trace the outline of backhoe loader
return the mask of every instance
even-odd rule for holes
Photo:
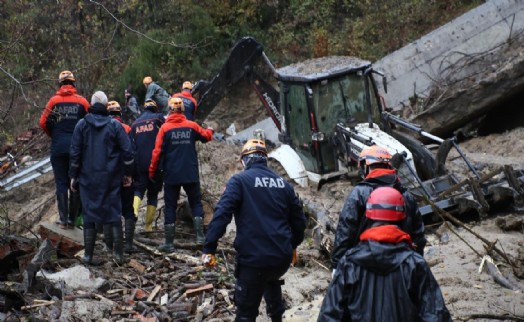
[[[324,182],[342,177],[358,177],[358,155],[364,147],[375,144],[385,147],[394,155],[393,159],[403,182],[418,199],[422,215],[433,215],[436,207],[460,214],[475,211],[484,217],[495,204],[510,203],[516,199],[521,201],[524,194],[524,174],[508,165],[488,174],[479,173],[460,148],[455,138],[443,139],[426,132],[418,126],[395,115],[386,107],[378,89],[379,84],[387,91],[386,76],[373,68],[370,62],[355,57],[335,56],[312,59],[276,69],[264,52],[263,46],[252,37],[244,37],[235,44],[221,70],[209,81],[198,81],[193,91],[198,98],[197,120],[203,121],[212,110],[234,85],[241,81],[250,82],[279,132],[278,148],[272,151],[269,156],[279,161],[291,179],[303,186],[312,185],[320,186]],[[471,174],[462,181],[448,171],[444,163],[451,148],[456,150],[469,169]],[[429,150],[418,138],[435,143],[439,146],[436,154]]]

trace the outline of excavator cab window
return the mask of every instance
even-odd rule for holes
[[[318,125],[321,131],[327,134],[334,132],[335,127],[338,122],[347,125],[350,121],[358,123],[366,123],[368,120],[368,113],[366,101],[365,84],[365,78],[356,74],[349,74],[338,78],[324,80],[313,85],[313,90],[315,94],[315,100],[316,112]],[[377,120],[378,108],[372,108],[372,119]]]
[[[366,99],[366,89],[372,86],[366,87],[365,81],[370,81],[360,72],[353,72],[342,76],[319,80],[309,83],[286,84],[288,89],[281,100],[285,105],[287,131],[293,145],[303,161],[307,170],[313,172],[321,174],[336,171],[338,166],[331,141],[334,135],[337,123],[345,124],[368,123],[368,111]],[[379,115],[378,102],[373,93],[370,92],[372,119],[375,123],[379,121]],[[317,143],[312,142],[312,136],[313,128],[324,135],[325,140]],[[312,106],[308,108],[307,91],[308,85],[312,91]]]
[[[291,144],[302,159],[307,170],[318,173],[319,171],[315,157],[312,152],[311,147],[311,127],[306,98],[305,88],[303,83],[296,84],[289,84],[287,92],[281,91],[280,95],[285,95],[282,101],[285,105],[288,134],[291,140]]]

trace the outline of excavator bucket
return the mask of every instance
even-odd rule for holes
[[[250,73],[249,67],[253,65],[261,56],[263,52],[263,46],[251,37],[242,37],[234,46],[231,50],[230,54],[219,73],[209,82],[203,81],[198,82],[192,92],[199,95],[198,106],[196,119],[203,121],[217,104],[226,94],[230,89],[230,87],[245,77],[247,73]]]

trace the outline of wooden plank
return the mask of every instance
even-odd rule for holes
[[[159,292],[161,290],[161,286],[160,285],[156,285],[152,292],[150,294],[148,298],[147,297],[147,301],[153,301],[153,300]]]
[[[36,304],[26,306],[22,306],[21,309],[22,310],[28,310],[34,308],[43,307],[41,306],[46,306],[50,305],[55,304],[55,301],[50,301],[38,300],[38,303]],[[37,300],[34,301],[37,302]]]
[[[214,288],[213,284],[207,284],[203,286],[195,289],[191,289],[186,291],[185,294],[186,297],[192,297],[202,293],[206,291],[211,290]]]

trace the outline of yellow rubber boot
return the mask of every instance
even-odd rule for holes
[[[147,231],[152,231],[152,227],[153,221],[155,217],[156,211],[157,206],[148,205],[146,209],[145,221],[144,230]]]
[[[140,205],[142,200],[140,197],[136,196],[134,196],[133,205],[134,212],[135,218],[138,218]]]

